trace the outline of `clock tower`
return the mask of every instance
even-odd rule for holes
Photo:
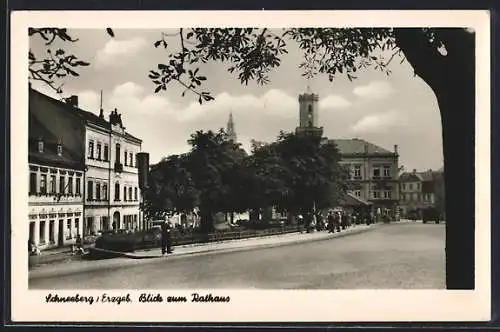
[[[296,128],[296,133],[300,133],[312,135],[316,135],[321,137],[323,133],[323,127],[318,127],[318,111],[319,95],[312,93],[309,87],[306,93],[299,95],[299,127]]]

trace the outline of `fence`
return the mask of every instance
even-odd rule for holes
[[[217,242],[240,239],[244,239],[248,238],[266,236],[277,235],[298,232],[299,228],[296,226],[284,226],[281,227],[257,230],[228,231],[221,231],[205,235],[196,233],[182,234],[174,233],[172,237],[173,245],[185,245],[198,243]]]

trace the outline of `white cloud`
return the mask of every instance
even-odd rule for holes
[[[359,133],[374,133],[387,132],[387,130],[393,129],[396,127],[401,127],[407,125],[406,117],[399,111],[395,110],[391,110],[383,113],[374,114],[363,117],[356,122],[352,127],[352,131]]]
[[[319,105],[321,109],[344,109],[349,107],[353,104],[349,101],[343,97],[338,95],[330,95],[320,100]]]
[[[141,38],[136,38],[128,40],[121,40],[111,39],[105,44],[103,48],[97,51],[96,58],[96,64],[98,67],[107,66],[118,66],[125,63],[130,59],[134,57],[146,48],[147,44],[145,40]]]
[[[143,92],[144,88],[141,86],[133,82],[126,82],[126,83],[119,85],[114,88],[112,92],[114,97],[115,96],[121,96],[119,97],[125,96],[123,97],[130,96],[137,96],[141,94]]]
[[[360,86],[354,88],[353,93],[362,98],[369,99],[383,99],[387,97],[393,93],[393,89],[391,84],[387,82],[381,81],[373,81],[366,85]]]

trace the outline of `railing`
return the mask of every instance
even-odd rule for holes
[[[196,233],[186,234],[174,234],[172,237],[172,241],[174,245],[183,245],[199,243],[213,242],[217,242],[240,239],[285,234],[299,231],[299,227],[295,226],[285,226],[281,227],[257,230],[228,231],[217,232],[206,235]]]

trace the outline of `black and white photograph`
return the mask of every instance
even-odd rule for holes
[[[12,105],[12,195],[12,311],[24,320],[79,321],[298,320],[344,321],[381,320],[459,320],[489,318],[489,51],[489,17],[487,12],[385,12],[387,18],[356,12],[305,12],[301,15],[265,11],[240,13],[216,12],[198,18],[192,13],[113,12],[23,13],[13,17],[12,33],[25,40],[12,54]]]

